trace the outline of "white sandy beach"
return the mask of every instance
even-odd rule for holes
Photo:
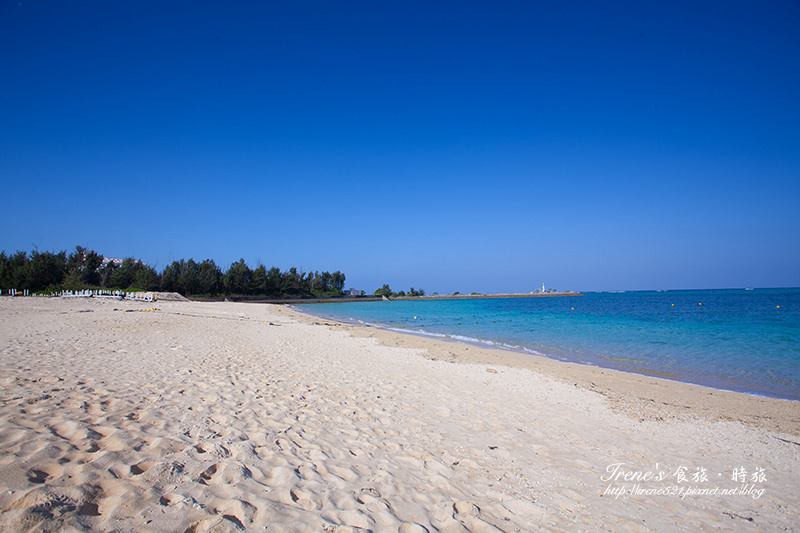
[[[331,323],[273,305],[160,301],[153,304],[90,299],[2,298],[0,311],[0,531],[402,531],[788,531],[800,529],[800,402],[773,400],[456,344]]]

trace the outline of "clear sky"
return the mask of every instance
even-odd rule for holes
[[[587,290],[800,286],[800,4],[794,1],[656,2],[407,2],[76,1],[0,0],[0,249],[58,251],[81,244],[110,257],[134,256],[161,269],[175,259],[213,259],[224,269],[242,256],[248,264],[346,272],[347,286],[371,291],[388,282],[395,291],[413,286],[431,292],[531,291],[545,283],[558,289]]]

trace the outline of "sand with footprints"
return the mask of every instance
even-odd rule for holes
[[[798,527],[799,404],[739,395],[710,414],[700,409],[706,389],[659,381],[659,394],[692,397],[685,409],[625,400],[626,380],[604,372],[603,390],[590,390],[591,377],[510,366],[502,354],[456,357],[470,347],[327,323],[280,306],[230,303],[158,302],[151,304],[94,299],[0,298],[0,527],[3,531],[54,530],[130,531],[563,531],[790,530]]]

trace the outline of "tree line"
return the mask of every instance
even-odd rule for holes
[[[373,294],[377,296],[396,297],[402,297],[411,296],[411,297],[424,296],[425,295],[425,291],[421,289],[417,290],[412,287],[410,288],[408,293],[402,290],[398,292],[393,291],[388,284],[384,284],[381,288],[377,289]]]
[[[0,289],[28,290],[32,292],[57,292],[63,290],[104,289],[177,292],[185,296],[216,296],[229,295],[279,297],[336,296],[343,294],[345,275],[341,272],[302,272],[293,267],[286,271],[273,267],[268,269],[261,264],[252,270],[242,259],[232,264],[225,272],[210,258],[199,263],[191,259],[174,261],[159,273],[155,268],[131,257],[121,261],[107,260],[95,251],[77,245],[73,252],[30,252],[18,251],[12,255],[0,251]]]

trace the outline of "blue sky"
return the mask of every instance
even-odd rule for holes
[[[795,2],[149,2],[0,0],[0,173],[4,200],[0,215],[0,250],[63,250],[82,244],[110,257],[134,256],[161,269],[175,259],[213,259],[224,268],[242,256],[249,264],[346,272],[348,286],[371,291],[388,282],[396,291],[413,286],[431,292],[530,291],[542,285],[579,290],[800,286],[800,6]]]

